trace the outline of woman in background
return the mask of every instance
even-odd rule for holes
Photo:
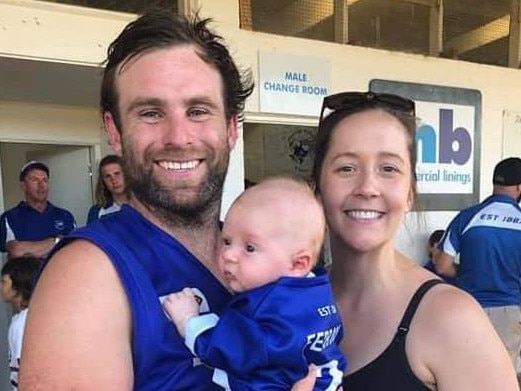
[[[119,211],[122,204],[127,202],[128,198],[125,181],[122,168],[122,161],[120,157],[116,155],[106,155],[100,162],[95,196],[96,204],[91,207],[88,213],[87,224],[91,223],[106,215]]]

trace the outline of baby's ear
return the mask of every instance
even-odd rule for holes
[[[313,264],[313,260],[312,256],[310,252],[305,250],[301,250],[296,253],[293,257],[292,262],[292,270],[295,274],[299,275],[304,276],[312,270]]]

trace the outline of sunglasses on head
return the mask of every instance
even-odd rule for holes
[[[344,92],[328,96],[324,98],[320,116],[321,121],[334,112],[364,107],[370,107],[374,105],[379,105],[394,110],[415,116],[415,102],[397,95],[386,93],[378,93],[370,91],[368,92]]]

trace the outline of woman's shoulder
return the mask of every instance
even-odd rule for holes
[[[437,284],[426,294],[419,307],[412,325],[408,351],[413,370],[423,379],[428,379],[438,384],[450,384],[461,390],[474,389],[511,389],[512,377],[511,365],[506,351],[484,311],[471,295],[449,284]],[[479,346],[479,355],[475,350]]]
[[[453,335],[468,332],[469,327],[475,327],[484,322],[487,327],[489,322],[485,313],[475,299],[470,295],[464,291],[448,283],[443,282],[432,287],[425,295],[419,307],[416,315],[417,321],[423,329],[424,326],[429,325],[426,329],[431,333],[436,333],[440,337],[444,336],[448,337]]]

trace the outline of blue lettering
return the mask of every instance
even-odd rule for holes
[[[269,91],[284,92],[298,94],[300,91],[300,86],[294,84],[278,83],[265,81],[263,85],[264,89]]]
[[[290,81],[294,81],[307,82],[307,74],[303,73],[291,72],[286,72],[285,75],[285,80]]]
[[[453,130],[453,110],[440,109],[440,137],[439,160],[440,163],[451,163],[453,162],[459,165],[465,164],[469,159],[471,154],[472,144],[471,138],[467,129],[460,127]],[[458,143],[458,150],[453,150],[454,142]]]
[[[470,133],[466,128],[460,127],[453,129],[453,110],[447,109],[439,109],[439,126],[440,126],[438,138],[436,136],[436,130],[432,125],[426,124],[422,125],[417,129],[416,136],[418,160],[423,163],[436,163],[436,155],[439,163],[463,165],[469,161],[472,151],[472,141]]]
[[[436,143],[437,145],[436,137],[436,133],[433,127],[429,125],[422,125],[417,129],[416,138],[418,149],[421,145],[421,156],[419,156],[420,160],[425,163],[435,163],[436,153]]]
[[[303,86],[302,87],[302,92],[303,94],[316,95],[323,96],[327,96],[328,94],[327,88],[323,87]]]

